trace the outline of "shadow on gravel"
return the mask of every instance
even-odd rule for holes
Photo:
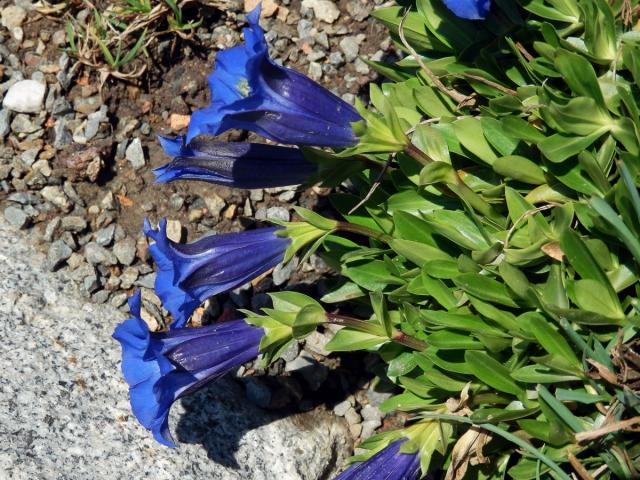
[[[283,418],[311,411],[324,405],[329,412],[337,404],[356,392],[371,379],[372,373],[367,371],[361,354],[343,354],[332,357],[338,365],[331,369],[318,390],[310,391],[303,378],[306,372],[298,371],[285,375],[261,375],[239,379],[223,378],[214,382],[209,386],[181,400],[184,411],[177,422],[175,430],[176,436],[175,440],[179,443],[201,444],[206,451],[209,459],[232,470],[241,468],[235,457],[243,438],[248,432]],[[265,389],[270,392],[268,409],[259,408],[247,398],[244,388],[250,384],[260,385],[260,390]],[[245,440],[250,446],[256,439],[252,436]]]
[[[181,443],[202,444],[210,459],[228,468],[236,469],[240,468],[235,456],[242,438],[247,432],[286,416],[288,412],[268,412],[257,407],[247,401],[242,387],[236,382],[230,379],[220,379],[208,387],[194,394],[184,398],[181,403],[185,411],[180,418],[175,430],[177,442]]]

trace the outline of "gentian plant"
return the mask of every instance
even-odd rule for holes
[[[337,332],[326,347],[329,351],[366,351],[379,355],[377,384],[394,385],[395,395],[380,405],[383,412],[405,412],[409,419],[401,429],[381,432],[362,442],[360,452],[338,479],[615,479],[638,478],[640,470],[640,321],[638,295],[640,288],[640,45],[638,0],[503,0],[485,1],[417,0],[380,8],[372,15],[387,26],[403,58],[394,63],[368,62],[386,79],[380,86],[372,84],[367,104],[358,100],[355,110],[300,74],[277,66],[269,58],[256,11],[249,15],[244,45],[221,53],[211,79],[212,105],[194,114],[185,144],[180,139],[167,149],[175,161],[159,171],[159,180],[234,177],[215,165],[224,156],[231,164],[254,147],[217,145],[198,136],[214,135],[230,128],[246,128],[277,142],[299,146],[334,147],[334,151],[302,148],[304,162],[319,158],[331,165],[342,165],[348,181],[333,181],[335,220],[298,208],[298,220],[267,229],[206,239],[185,245],[169,243],[162,231],[146,230],[157,242],[151,248],[159,269],[157,291],[179,328],[167,333],[149,334],[138,321],[136,341],[123,341],[124,368],[150,340],[182,332],[193,309],[208,297],[243,283],[301,252],[317,252],[335,272],[331,289],[319,300],[292,291],[272,292],[273,308],[242,312],[245,326],[252,325],[261,333],[251,337],[266,363],[276,360],[290,344],[331,323]],[[298,150],[282,159],[260,146],[248,161],[278,171],[280,161],[292,161]],[[170,349],[154,348],[169,364],[182,371]],[[242,177],[255,188],[269,186],[270,177]],[[148,429],[164,416],[137,416]],[[134,412],[141,407],[132,389]]]

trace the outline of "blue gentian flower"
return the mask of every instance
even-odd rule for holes
[[[214,72],[208,78],[212,99],[210,106],[193,114],[187,131],[187,143],[202,134],[217,135],[230,129],[241,129],[253,131],[267,138],[284,144],[344,147],[355,145],[358,141],[351,127],[351,123],[363,120],[353,107],[301,73],[279,66],[269,56],[264,34],[259,25],[260,10],[260,5],[247,15],[249,27],[244,29],[245,44],[218,53]]]
[[[146,324],[140,315],[141,296],[138,291],[129,301],[130,311],[133,316],[116,327],[113,337],[122,344],[122,371],[129,388],[132,411],[140,423],[153,433],[156,440],[165,445],[174,447],[168,424],[168,413],[174,401],[193,392],[238,366],[257,357],[261,339],[264,335],[264,330],[251,326],[241,319],[197,328],[186,328],[163,333],[150,333]]]
[[[380,451],[364,462],[354,464],[340,474],[335,480],[417,480],[420,475],[420,463],[419,452],[411,453],[400,453],[400,446],[408,439],[404,438],[395,441]]]
[[[161,220],[158,231],[153,229],[148,220],[145,220],[144,233],[156,242],[148,247],[159,269],[155,282],[155,291],[165,307],[173,316],[172,329],[183,327],[195,309],[208,298],[219,293],[238,287],[268,271],[282,261],[290,240],[274,234],[283,227],[266,228],[243,232],[207,236],[189,244],[179,244],[168,239],[166,235],[166,220]]]
[[[317,166],[306,160],[299,149],[262,144],[218,142],[204,136],[199,136],[185,146],[181,137],[173,139],[158,137],[166,153],[174,157],[171,162],[154,170],[156,181],[162,183],[177,180],[198,180],[242,189],[269,188],[302,184],[317,171]]]
[[[485,19],[489,12],[491,5],[491,0],[444,0],[444,2],[449,9],[458,17],[470,20],[478,20]]]

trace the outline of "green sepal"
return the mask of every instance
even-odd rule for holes
[[[293,340],[303,338],[314,331],[316,326],[324,319],[324,310],[317,301],[301,293],[290,291],[268,293],[272,300],[274,308],[262,308],[263,316],[248,310],[239,310],[246,316],[245,320],[249,323],[263,329],[265,334],[260,343],[259,350],[263,357],[265,365],[271,363],[283,353]],[[316,316],[312,323],[309,312],[315,312]],[[319,311],[323,312],[320,320]]]
[[[379,113],[368,111],[360,100],[356,99],[356,108],[364,120],[352,123],[353,132],[361,139],[358,144],[344,150],[337,155],[341,157],[346,157],[358,154],[389,153],[403,151],[406,147],[409,141],[405,134],[395,109],[388,98],[384,95],[377,85],[371,84],[371,98]]]
[[[286,250],[283,261],[285,263],[289,262],[297,252],[306,246],[331,232],[331,230],[327,230],[306,222],[286,222],[271,220],[275,223],[286,228],[276,231],[275,234],[290,239],[291,243]],[[309,216],[317,223],[321,220],[321,223],[326,226],[330,224],[335,225],[336,223],[312,212],[305,211],[314,214]]]
[[[263,329],[265,334],[262,338],[259,346],[259,350],[263,357],[263,364],[267,365],[278,359],[281,354],[285,351],[293,339],[291,326],[286,325],[266,315],[258,315],[253,312],[245,310],[240,311],[246,315],[245,321],[250,324]]]

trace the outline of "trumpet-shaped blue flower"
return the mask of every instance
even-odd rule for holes
[[[125,321],[116,328],[113,337],[122,344],[122,371],[129,388],[132,411],[139,422],[153,433],[156,440],[165,445],[174,447],[168,424],[168,414],[173,403],[179,398],[191,393],[223,375],[232,369],[256,357],[264,331],[239,320],[195,328],[186,328],[164,333],[150,333],[146,324],[140,316],[140,291],[129,299],[130,311],[133,317]]]
[[[418,480],[420,473],[420,462],[418,450],[414,453],[400,453],[400,446],[408,439],[404,438],[392,443],[385,448],[374,455],[365,462],[354,464],[340,474],[335,480]]]
[[[458,17],[471,20],[478,20],[486,18],[489,12],[491,5],[491,0],[444,0],[444,2],[449,9]]]
[[[159,230],[154,230],[146,219],[143,232],[156,242],[148,247],[158,267],[155,289],[164,306],[173,316],[172,329],[184,326],[195,309],[208,298],[219,293],[235,288],[255,278],[274,267],[283,260],[285,251],[291,240],[274,234],[282,227],[266,228],[243,232],[207,236],[188,244],[179,244],[168,239],[166,233],[166,219],[160,222]]]
[[[188,143],[198,135],[207,134],[217,135],[230,129],[241,129],[253,131],[269,139],[285,144],[345,147],[355,145],[358,140],[352,131],[351,123],[363,120],[353,107],[301,73],[278,65],[270,59],[264,34],[259,25],[260,5],[246,16],[250,26],[244,29],[245,44],[218,53],[214,72],[208,78],[212,99],[210,106],[193,114],[188,128],[187,139]]]
[[[175,180],[197,180],[244,189],[269,188],[301,184],[317,171],[317,166],[306,160],[299,149],[262,144],[217,142],[205,136],[200,136],[184,146],[182,137],[172,139],[160,137],[160,141],[166,153],[174,158],[171,162],[154,170],[157,182],[169,182]]]

